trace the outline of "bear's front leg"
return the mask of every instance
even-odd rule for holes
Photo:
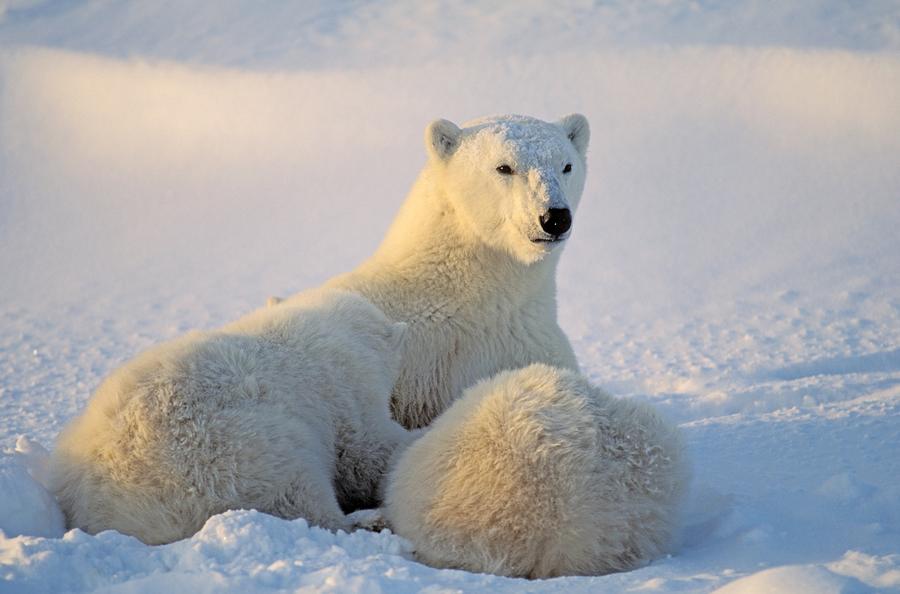
[[[293,481],[288,490],[274,500],[268,508],[258,508],[264,512],[286,519],[304,518],[311,525],[334,531],[341,530],[348,532],[352,531],[352,524],[339,506],[335,492],[330,479],[325,473],[317,473],[310,469],[307,475],[297,480]]]

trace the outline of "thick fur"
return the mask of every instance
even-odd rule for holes
[[[503,372],[472,387],[432,425],[425,434],[400,454],[386,482],[385,517],[390,528],[413,542],[417,557],[427,564],[509,576],[541,578],[565,575],[597,575],[632,568],[662,554],[669,542],[687,475],[679,434],[647,406],[607,395],[574,372],[537,364],[520,370]]]
[[[361,292],[395,320],[410,324],[401,371],[390,401],[394,417],[408,428],[425,427],[473,383],[500,371],[540,362],[577,370],[577,362],[567,338],[557,324],[555,273],[562,246],[569,232],[551,244],[538,219],[551,208],[577,209],[584,186],[589,128],[585,117],[573,114],[554,124],[522,116],[503,116],[472,122],[462,129],[443,119],[429,125],[424,136],[429,160],[378,251],[356,270],[332,280],[327,285]],[[505,176],[496,170],[501,164],[509,165],[514,173]]]
[[[93,533],[111,528],[154,545],[192,536],[211,515],[233,508],[252,508],[284,518],[302,517],[317,525],[332,529],[351,528],[343,510],[375,505],[378,484],[396,447],[407,442],[411,436],[389,416],[388,398],[397,376],[404,325],[392,322],[364,297],[347,292],[322,290],[300,295],[277,307],[257,311],[217,331],[191,334],[148,351],[115,371],[99,388],[84,412],[60,434],[52,459],[52,485],[71,526]]]

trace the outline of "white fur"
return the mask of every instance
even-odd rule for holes
[[[385,517],[390,528],[413,542],[417,557],[427,564],[511,576],[538,578],[566,575],[595,575],[628,569],[662,554],[670,538],[687,475],[679,434],[647,406],[607,395],[574,372],[536,364],[523,369],[504,372],[467,390],[419,439],[401,453],[386,482]]]
[[[302,517],[317,525],[332,529],[352,527],[342,510],[377,505],[376,492],[393,450],[410,439],[409,434],[389,417],[388,398],[398,372],[404,325],[391,322],[370,301],[349,292],[321,290],[300,295],[276,307],[260,310],[215,332],[195,333],[156,347],[118,369],[100,386],[83,415],[72,422],[59,437],[52,459],[52,484],[70,525],[92,533],[111,528],[156,545],[190,536],[212,515],[233,508],[253,508],[284,518]]]
[[[425,142],[429,160],[378,251],[356,270],[332,280],[327,285],[362,292],[393,319],[410,324],[400,376],[391,399],[393,417],[409,428],[426,426],[470,385],[501,370],[542,362],[577,370],[577,360],[556,319],[555,273],[562,243],[537,243],[548,236],[540,228],[539,217],[551,207],[577,209],[585,179],[585,154],[590,136],[586,118],[573,114],[554,124],[521,116],[501,116],[472,122],[462,129],[443,119],[426,128]],[[512,167],[514,175],[501,175],[496,168],[504,163]],[[572,164],[571,173],[563,173],[566,164]]]

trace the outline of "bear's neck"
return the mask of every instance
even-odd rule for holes
[[[408,276],[410,284],[420,293],[430,294],[435,299],[454,297],[456,302],[482,306],[498,296],[534,306],[546,305],[555,309],[555,272],[559,256],[559,249],[535,263],[525,264],[506,252],[484,244],[463,228],[451,202],[425,172],[420,176],[381,245],[370,261],[359,270],[390,271],[394,278]]]

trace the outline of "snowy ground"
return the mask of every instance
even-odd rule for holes
[[[895,2],[733,2],[726,9],[706,2],[502,4],[483,9],[478,3],[335,3],[0,1],[0,451],[0,592],[91,591],[627,592],[883,592],[900,590],[900,150],[900,6]],[[150,548],[119,534],[63,533],[40,485],[42,453],[110,369],[152,344],[194,328],[214,327],[262,304],[269,294],[289,294],[351,268],[374,249],[424,160],[421,131],[432,118],[467,119],[489,113],[516,112],[551,119],[574,110],[589,116],[593,133],[587,189],[560,270],[560,316],[587,375],[614,393],[655,403],[685,430],[696,473],[676,553],[637,571],[610,576],[529,582],[426,568],[410,559],[404,542],[388,534],[336,534],[247,511],[216,516],[192,540]]]

